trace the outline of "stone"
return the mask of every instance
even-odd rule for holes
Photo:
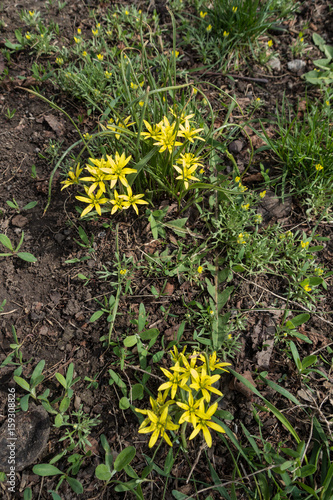
[[[288,62],[287,65],[288,69],[292,72],[296,73],[302,70],[306,67],[306,62],[299,59],[295,59],[295,60]]]
[[[236,140],[232,142],[228,147],[229,152],[237,154],[241,152],[244,146],[244,143],[240,140]]]
[[[280,60],[277,57],[273,57],[269,60],[268,65],[271,69],[272,69],[276,71],[280,71],[281,69],[281,64]]]

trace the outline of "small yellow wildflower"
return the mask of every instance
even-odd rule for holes
[[[97,57],[100,61],[102,61],[104,57],[102,54],[98,54]]]
[[[303,286],[303,287],[306,292],[309,292],[313,289],[307,284]]]
[[[89,189],[87,186],[83,186],[86,193],[86,196],[76,196],[76,199],[85,203],[88,203],[88,205],[82,212],[80,217],[82,217],[87,214],[92,210],[95,209],[100,216],[101,214],[101,209],[100,205],[107,203],[109,200],[106,198],[102,197],[103,193],[101,189],[95,195],[93,192],[89,193]]]
[[[179,425],[173,423],[171,419],[168,415],[168,407],[165,407],[161,415],[158,415],[149,410],[147,412],[148,418],[144,420],[139,429],[138,433],[153,433],[150,439],[149,444],[150,448],[154,446],[160,435],[172,448],[172,443],[169,437],[165,431],[168,430],[175,430],[179,428]]]
[[[25,36],[27,40],[28,38],[28,40],[31,39],[31,36],[29,32],[27,32]]]
[[[212,29],[212,25],[209,24],[206,29],[207,32],[210,32]]]
[[[88,55],[86,51],[83,51],[82,56],[85,57]]]
[[[262,222],[262,215],[260,214],[256,214],[254,218],[255,223],[257,224],[261,224]]]
[[[125,275],[127,273],[127,269],[121,269],[120,272],[121,275]]]
[[[309,242],[307,241],[304,242],[303,240],[301,243],[301,247],[305,249],[308,248],[309,244]]]
[[[238,175],[236,178],[235,176],[235,182],[238,183],[239,183],[241,179]]]
[[[201,168],[199,171],[200,174],[204,174],[205,171],[204,168]]]
[[[177,51],[172,51],[172,55],[176,58],[179,56],[179,51],[175,50]]]
[[[97,23],[96,27],[98,30],[101,26],[101,24],[99,23]]]
[[[200,16],[203,20],[206,16],[207,14],[207,12],[200,11]]]
[[[106,30],[106,35],[109,36],[113,35],[112,34],[112,31],[108,30],[107,32]]]
[[[300,38],[300,42],[304,43],[302,42],[304,42],[304,38],[302,38],[304,37]]]
[[[260,198],[264,199],[263,198],[266,196],[266,190],[264,191],[259,193]]]
[[[223,33],[224,38],[225,36],[226,38],[229,34],[229,32],[225,31]]]
[[[229,334],[228,337],[229,340],[233,339],[232,338],[232,334]]]
[[[144,101],[139,101],[139,104],[138,102],[139,106],[143,107],[144,105]]]
[[[105,73],[104,74],[107,79],[111,78],[112,74],[112,72],[105,71]]]
[[[235,13],[236,13],[238,8],[239,7],[235,6],[233,7],[232,8],[232,12]]]
[[[260,102],[261,99],[259,97],[255,99],[257,100],[255,101]]]
[[[244,210],[248,210],[250,206],[250,204],[248,203],[246,204],[241,205],[241,208]]]
[[[318,276],[322,276],[324,272],[324,270],[320,268],[315,268],[314,270],[317,275]]]
[[[240,183],[239,184],[238,186],[241,192],[245,192],[248,188]]]
[[[196,95],[198,91],[197,88],[193,87],[193,95]]]
[[[82,32],[81,28],[78,28],[77,31],[78,34],[80,35]]]
[[[95,36],[99,35],[98,34],[98,29],[94,29],[96,30],[92,29],[92,34]]]
[[[88,133],[84,133],[86,134],[83,134],[84,139],[87,140],[89,140],[93,137]]]
[[[270,39],[267,43],[268,47],[270,47],[270,49],[273,45],[273,41],[271,40]]]
[[[74,40],[76,44],[77,42],[77,44],[82,42],[82,39],[80,38],[78,38],[74,36]]]
[[[64,62],[63,58],[59,57],[57,57],[55,62],[57,62],[55,63],[59,65],[59,66],[63,64]]]
[[[107,128],[111,130],[111,131],[118,132],[114,135],[118,141],[120,139],[121,131],[119,134],[119,128],[124,130],[134,124],[135,122],[128,123],[131,118],[130,114],[128,117],[121,121],[121,120],[117,118],[115,122],[112,118],[109,121],[110,125],[107,125]],[[111,125],[113,122],[115,126]]]
[[[110,202],[113,206],[112,210],[111,211],[111,215],[118,211],[116,210],[121,210],[125,208],[123,204],[123,195],[119,195],[117,191],[115,189],[113,193],[114,195],[114,199],[110,200]],[[127,206],[126,208],[128,208]]]
[[[209,448],[212,446],[212,438],[210,432],[208,428],[209,427],[221,433],[225,432],[223,428],[218,424],[211,420],[212,416],[216,411],[218,407],[218,402],[214,403],[205,413],[204,400],[202,399],[200,403],[199,409],[196,411],[195,415],[197,420],[197,424],[194,429],[189,438],[190,441],[192,439],[202,430],[204,438]]]
[[[203,268],[204,267],[200,266],[197,268],[197,271],[200,275],[203,271]]]
[[[77,164],[75,171],[73,170],[69,171],[67,180],[60,182],[65,185],[60,189],[62,190],[66,188],[71,185],[78,184],[80,183],[79,177],[83,170],[84,169],[80,169],[80,163]]]
[[[124,201],[123,206],[126,208],[132,206],[135,211],[138,216],[139,214],[137,204],[148,204],[148,202],[144,200],[140,199],[145,195],[143,194],[133,195],[132,189],[128,185],[127,190],[127,195],[123,196]]]
[[[328,100],[326,102],[327,107],[328,105],[329,107],[329,103],[330,104]]]
[[[29,11],[29,14],[32,18],[34,16],[35,12],[33,11]]]
[[[209,313],[210,315],[214,315],[214,311],[212,310],[210,310]]]
[[[208,376],[206,368],[204,364],[200,374],[194,370],[191,373],[192,379],[194,380],[190,387],[197,391],[201,391],[203,398],[209,403],[211,396],[210,392],[222,396],[222,392],[215,388],[213,385],[216,381],[220,379],[220,375]]]
[[[238,236],[237,241],[238,244],[245,244],[246,242],[244,238],[243,232],[242,234],[241,232]]]
[[[315,167],[316,170],[319,171],[323,169],[323,166],[320,164],[316,164]]]
[[[195,134],[197,134],[203,130],[205,130],[203,128],[193,129],[191,128],[189,120],[185,120],[185,124],[180,124],[179,127],[178,133],[178,137],[182,137],[186,140],[191,141],[189,142],[194,143],[194,139],[198,139],[204,141],[204,139],[197,135]]]
[[[125,10],[125,15],[128,16],[129,15],[129,11]]]

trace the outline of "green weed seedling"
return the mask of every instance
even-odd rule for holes
[[[14,350],[7,356],[5,360],[1,363],[0,368],[4,366],[11,365],[16,365],[20,366],[31,362],[32,358],[31,357],[29,361],[23,362],[23,357],[22,353],[20,349],[22,347],[23,343],[19,343],[14,325],[12,325],[12,331],[14,342],[15,343],[10,344],[10,348]],[[2,304],[0,306],[0,313],[1,311],[1,306],[5,305],[6,301],[5,299]],[[14,375],[20,375],[19,371],[15,370]],[[15,363],[14,359],[18,360]]]
[[[64,436],[59,439],[59,442],[69,440],[69,444],[66,448],[69,452],[76,448],[80,448],[86,451],[86,447],[90,447],[92,446],[88,439],[88,438],[91,433],[91,429],[96,426],[101,422],[98,418],[99,416],[91,418],[91,417],[83,412],[81,405],[78,411],[69,413],[71,415],[61,415],[59,420],[58,418],[60,414],[58,414],[55,420],[55,427],[59,428],[62,427],[66,427]]]
[[[17,384],[26,391],[29,393],[21,398],[20,399],[20,406],[23,411],[28,411],[29,399],[31,397],[36,401],[46,401],[50,393],[50,389],[46,389],[43,394],[38,396],[36,392],[37,386],[41,384],[45,378],[42,373],[45,365],[45,360],[41,360],[37,365],[34,370],[30,378],[30,383],[28,382],[20,376],[14,375],[14,379]],[[22,372],[22,366],[21,368],[20,372]]]
[[[19,252],[19,250],[22,245],[24,238],[24,231],[22,231],[22,234],[19,242],[16,248],[14,249],[12,244],[8,237],[4,234],[0,234],[0,243],[7,248],[10,252],[8,253],[0,253],[0,257],[3,257],[16,256],[21,259],[25,261],[33,263],[33,262],[37,262],[37,258],[35,257],[31,254],[27,252]]]
[[[309,388],[310,388],[308,384],[310,381],[309,374],[316,373],[327,380],[328,380],[327,376],[320,370],[314,367],[318,361],[318,357],[315,355],[310,355],[301,360],[296,346],[294,342],[290,340],[289,346],[290,344],[290,349],[298,372],[301,378],[307,386]]]
[[[15,107],[13,110],[10,110],[10,108],[7,108],[6,118],[9,120],[11,120],[15,115],[16,111]]]
[[[114,461],[113,459],[113,455],[110,447],[104,434],[101,434],[101,443],[105,453],[105,464],[99,464],[95,470],[95,474],[98,479],[105,482],[105,487],[111,483],[117,484],[114,491],[121,492],[130,491],[135,494],[135,497],[140,500],[144,500],[144,498],[141,487],[141,483],[145,480],[145,477],[151,472],[151,468],[148,473],[145,468],[141,478],[138,476],[130,465],[130,463],[134,458],[136,454],[136,449],[132,446],[130,446],[121,451]],[[124,482],[112,479],[115,475],[123,470],[132,480],[128,482]]]
[[[310,319],[310,315],[307,313],[302,313],[289,320],[282,322],[281,326],[278,326],[276,339],[279,340],[289,336],[298,338],[310,344],[313,342],[305,335],[299,332],[297,328],[301,326],[305,323]],[[288,310],[285,310],[284,317],[288,316]]]
[[[306,73],[304,75],[305,80],[313,84],[322,86],[327,85],[331,85],[333,82],[333,46],[326,44],[324,39],[319,35],[317,33],[313,33],[313,41],[325,55],[326,58],[313,61],[314,65],[319,68]]]
[[[77,494],[82,494],[84,490],[82,484],[76,479],[70,476],[55,466],[49,463],[45,464],[39,464],[34,466],[33,469],[34,474],[36,474],[42,477],[49,477],[60,476],[59,481],[56,488],[56,491],[50,491],[53,500],[62,500],[61,496],[56,493],[65,479],[73,491]]]
[[[18,213],[19,213],[24,210],[29,210],[35,207],[38,203],[38,201],[34,201],[30,202],[26,205],[24,207],[20,208],[17,201],[16,201],[14,197],[13,200],[7,200],[6,202],[9,207],[14,209]]]
[[[74,364],[70,363],[67,370],[66,377],[59,373],[55,373],[56,380],[60,383],[64,390],[62,396],[56,399],[51,403],[47,400],[43,400],[42,403],[43,407],[51,414],[56,414],[55,422],[57,427],[61,426],[64,419],[63,415],[68,409],[70,405],[70,402],[73,396],[74,392],[72,388],[80,379],[80,377],[73,378],[74,372]],[[55,410],[54,406],[60,402],[59,407],[59,411]]]

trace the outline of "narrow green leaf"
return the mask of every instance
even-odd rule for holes
[[[67,384],[66,380],[62,374],[58,373],[56,373],[55,376],[58,381],[65,389],[67,388]]]
[[[33,473],[43,477],[48,476],[62,475],[64,473],[56,467],[52,465],[48,464],[38,464],[33,467]]]
[[[28,382],[24,379],[20,377],[14,376],[14,381],[21,387],[25,390],[29,392],[30,392],[30,386]]]
[[[21,259],[27,262],[31,262],[32,263],[37,262],[37,258],[35,257],[31,254],[27,252],[19,252],[15,255]]]
[[[100,318],[104,313],[102,310],[99,310],[97,311],[93,314],[89,320],[90,322],[94,322]]]
[[[13,251],[13,248],[11,242],[8,237],[4,234],[0,234],[0,243],[7,248],[12,251]]]
[[[136,453],[136,449],[133,446],[129,446],[123,450],[122,451],[117,457],[115,460],[114,465],[114,469],[118,472],[120,471],[132,461]]]

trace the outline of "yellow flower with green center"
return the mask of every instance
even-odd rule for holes
[[[92,34],[95,36],[99,35],[98,34],[98,29],[94,29],[96,30],[92,29]]]
[[[177,430],[179,427],[179,425],[173,423],[168,415],[168,407],[165,407],[161,415],[157,415],[148,409],[147,413],[148,417],[151,423],[147,427],[147,418],[141,425],[138,432],[141,433],[153,433],[150,439],[149,444],[150,448],[154,446],[160,436],[172,447],[172,443],[166,432],[168,430]],[[142,425],[145,424],[145,426]]]
[[[105,181],[111,180],[111,175],[106,173],[100,169],[104,168],[108,163],[103,159],[99,160],[90,158],[88,159],[96,166],[94,167],[87,164],[85,169],[91,174],[91,177],[82,177],[80,181],[91,182],[93,183],[90,185],[88,193],[91,193],[98,187],[104,194],[106,191]]]
[[[75,171],[72,170],[68,172],[68,179],[61,183],[65,185],[60,189],[62,190],[66,188],[71,185],[78,184],[80,183],[80,181],[79,177],[83,170],[83,169],[84,168],[80,169],[80,163],[77,164]]]
[[[164,116],[161,126],[160,132],[158,136],[158,142],[153,144],[160,146],[159,152],[161,153],[167,150],[171,153],[176,146],[180,146],[183,144],[176,140],[176,136],[175,129],[176,123],[170,124],[168,119]]]
[[[194,399],[192,394],[190,391],[188,399],[188,404],[180,402],[176,402],[177,405],[184,410],[184,412],[179,419],[179,424],[181,424],[185,422],[189,422],[190,423],[195,427],[198,423],[198,419],[196,415],[197,410],[198,410],[201,403],[201,399],[197,400]]]
[[[225,432],[223,428],[218,424],[211,420],[212,417],[216,411],[218,407],[218,403],[215,403],[205,411],[204,400],[201,400],[199,408],[196,412],[197,425],[195,427],[189,438],[191,440],[201,431],[203,432],[203,436],[209,448],[212,446],[212,438],[209,429],[210,428],[217,431],[221,433]]]
[[[162,121],[152,126],[145,120],[143,120],[146,128],[149,131],[147,132],[141,132],[141,134],[144,138],[146,140],[151,138],[155,140],[158,140],[162,125],[163,122]]]
[[[194,180],[198,181],[201,180],[192,175],[195,171],[197,167],[196,165],[190,166],[192,167],[188,167],[184,164],[182,169],[176,165],[172,165],[175,169],[180,175],[176,177],[176,180],[182,180],[184,183],[185,190],[189,188],[189,180]]]
[[[213,25],[209,24],[206,29],[207,32],[210,32],[212,30],[212,26]]]
[[[241,192],[245,192],[248,188],[240,183],[239,184],[238,186]]]
[[[185,120],[185,125],[180,124],[177,136],[179,137],[183,137],[184,138],[192,143],[194,143],[194,139],[198,139],[204,141],[204,139],[197,135],[195,134],[197,134],[203,130],[203,128],[193,129],[190,126],[189,120]]]
[[[200,11],[200,16],[203,20],[206,16],[207,14],[207,12]]]
[[[301,248],[305,249],[308,248],[309,244],[309,242],[307,241],[302,241],[301,244]]]
[[[303,287],[306,292],[309,292],[313,289],[308,285],[310,284],[305,284]]]
[[[203,366],[200,374],[196,373],[193,377],[194,381],[190,386],[192,388],[197,391],[201,391],[204,399],[209,403],[211,396],[210,392],[222,396],[224,395],[212,385],[220,379],[220,375],[215,375],[211,376],[207,375],[207,371],[205,366]]]
[[[324,270],[320,268],[315,268],[314,271],[317,275],[318,276],[322,276],[324,272]]]
[[[264,191],[259,193],[260,198],[262,198],[263,199],[266,195],[266,190],[264,190]]]
[[[250,204],[249,203],[241,205],[241,208],[246,211],[250,208]]]
[[[315,167],[316,170],[319,171],[323,169],[323,166],[320,164],[316,164]]]
[[[164,368],[160,367],[164,374],[169,380],[169,381],[164,383],[160,386],[158,390],[161,391],[167,390],[171,389],[171,397],[173,400],[175,396],[178,388],[182,388],[188,392],[191,392],[190,391],[186,384],[187,380],[188,379],[184,378],[183,374],[175,369],[174,369],[174,373],[172,373]],[[172,368],[178,368],[177,366],[176,366]]]
[[[203,167],[203,165],[200,161],[201,157],[195,157],[193,153],[188,153],[182,154],[181,152],[180,157],[177,161],[177,163],[183,166],[190,167],[196,166],[194,168]]]
[[[223,33],[224,38],[225,36],[226,38],[229,34],[229,32],[225,31]]]
[[[123,202],[123,195],[119,195],[117,191],[115,190],[114,189],[113,196],[114,194],[114,199],[110,200],[110,202],[113,206],[113,207],[111,211],[111,216],[119,210],[121,210],[128,207],[124,207]]]
[[[131,117],[130,115],[123,120],[117,118],[115,121],[111,118],[109,121],[109,125],[106,125],[108,129],[114,132],[118,132],[115,135],[116,139],[119,141],[122,130],[124,130],[129,127],[136,123],[134,122],[129,123],[130,119],[131,121]]]
[[[88,55],[86,51],[83,51],[82,56],[85,57]]]
[[[111,156],[107,155],[107,160],[106,165],[108,166],[101,167],[101,170],[107,174],[111,174],[109,178],[111,181],[110,185],[111,189],[114,187],[118,180],[126,187],[130,186],[125,176],[136,172],[136,169],[129,168],[125,168],[127,164],[128,164],[132,157],[131,155],[126,158],[124,151],[120,156],[118,152],[116,152],[114,160]]]
[[[102,54],[97,54],[97,56],[98,60],[102,61],[104,57]]]
[[[228,372],[229,371],[223,367],[227,366],[231,366],[231,363],[220,362],[219,358],[218,360],[217,358],[217,354],[215,350],[212,355],[209,356],[209,370],[212,372],[218,369]],[[206,359],[204,355],[201,354],[200,357],[201,361],[203,361],[203,363],[206,363]]]
[[[244,238],[243,232],[242,234],[241,232],[238,236],[237,241],[238,244],[245,244],[246,242]]]
[[[180,374],[182,374],[182,378],[186,384],[188,380],[191,376],[191,381],[193,382],[195,376],[197,376],[199,372],[200,368],[196,367],[197,359],[196,353],[193,353],[193,354],[190,359],[190,363],[183,353],[182,354],[181,352],[178,363],[177,361],[174,366],[170,368],[172,370],[179,373]],[[182,364],[184,366],[179,366]]]
[[[139,213],[137,205],[140,204],[148,204],[148,202],[144,200],[140,199],[144,196],[144,194],[140,194],[134,195],[130,186],[128,186],[127,189],[127,195],[124,195],[123,198],[124,199],[123,206],[128,208],[128,207],[132,206],[138,216],[140,214]]]
[[[121,275],[126,275],[127,273],[127,269],[122,269],[119,271]]]
[[[88,203],[88,205],[82,212],[80,217],[82,217],[89,213],[91,210],[95,209],[100,216],[101,214],[101,205],[106,203],[110,201],[106,198],[102,197],[104,191],[100,190],[95,194],[92,192],[89,193],[89,188],[86,186],[84,186],[85,191],[87,196],[76,196],[76,199],[85,203]]]

